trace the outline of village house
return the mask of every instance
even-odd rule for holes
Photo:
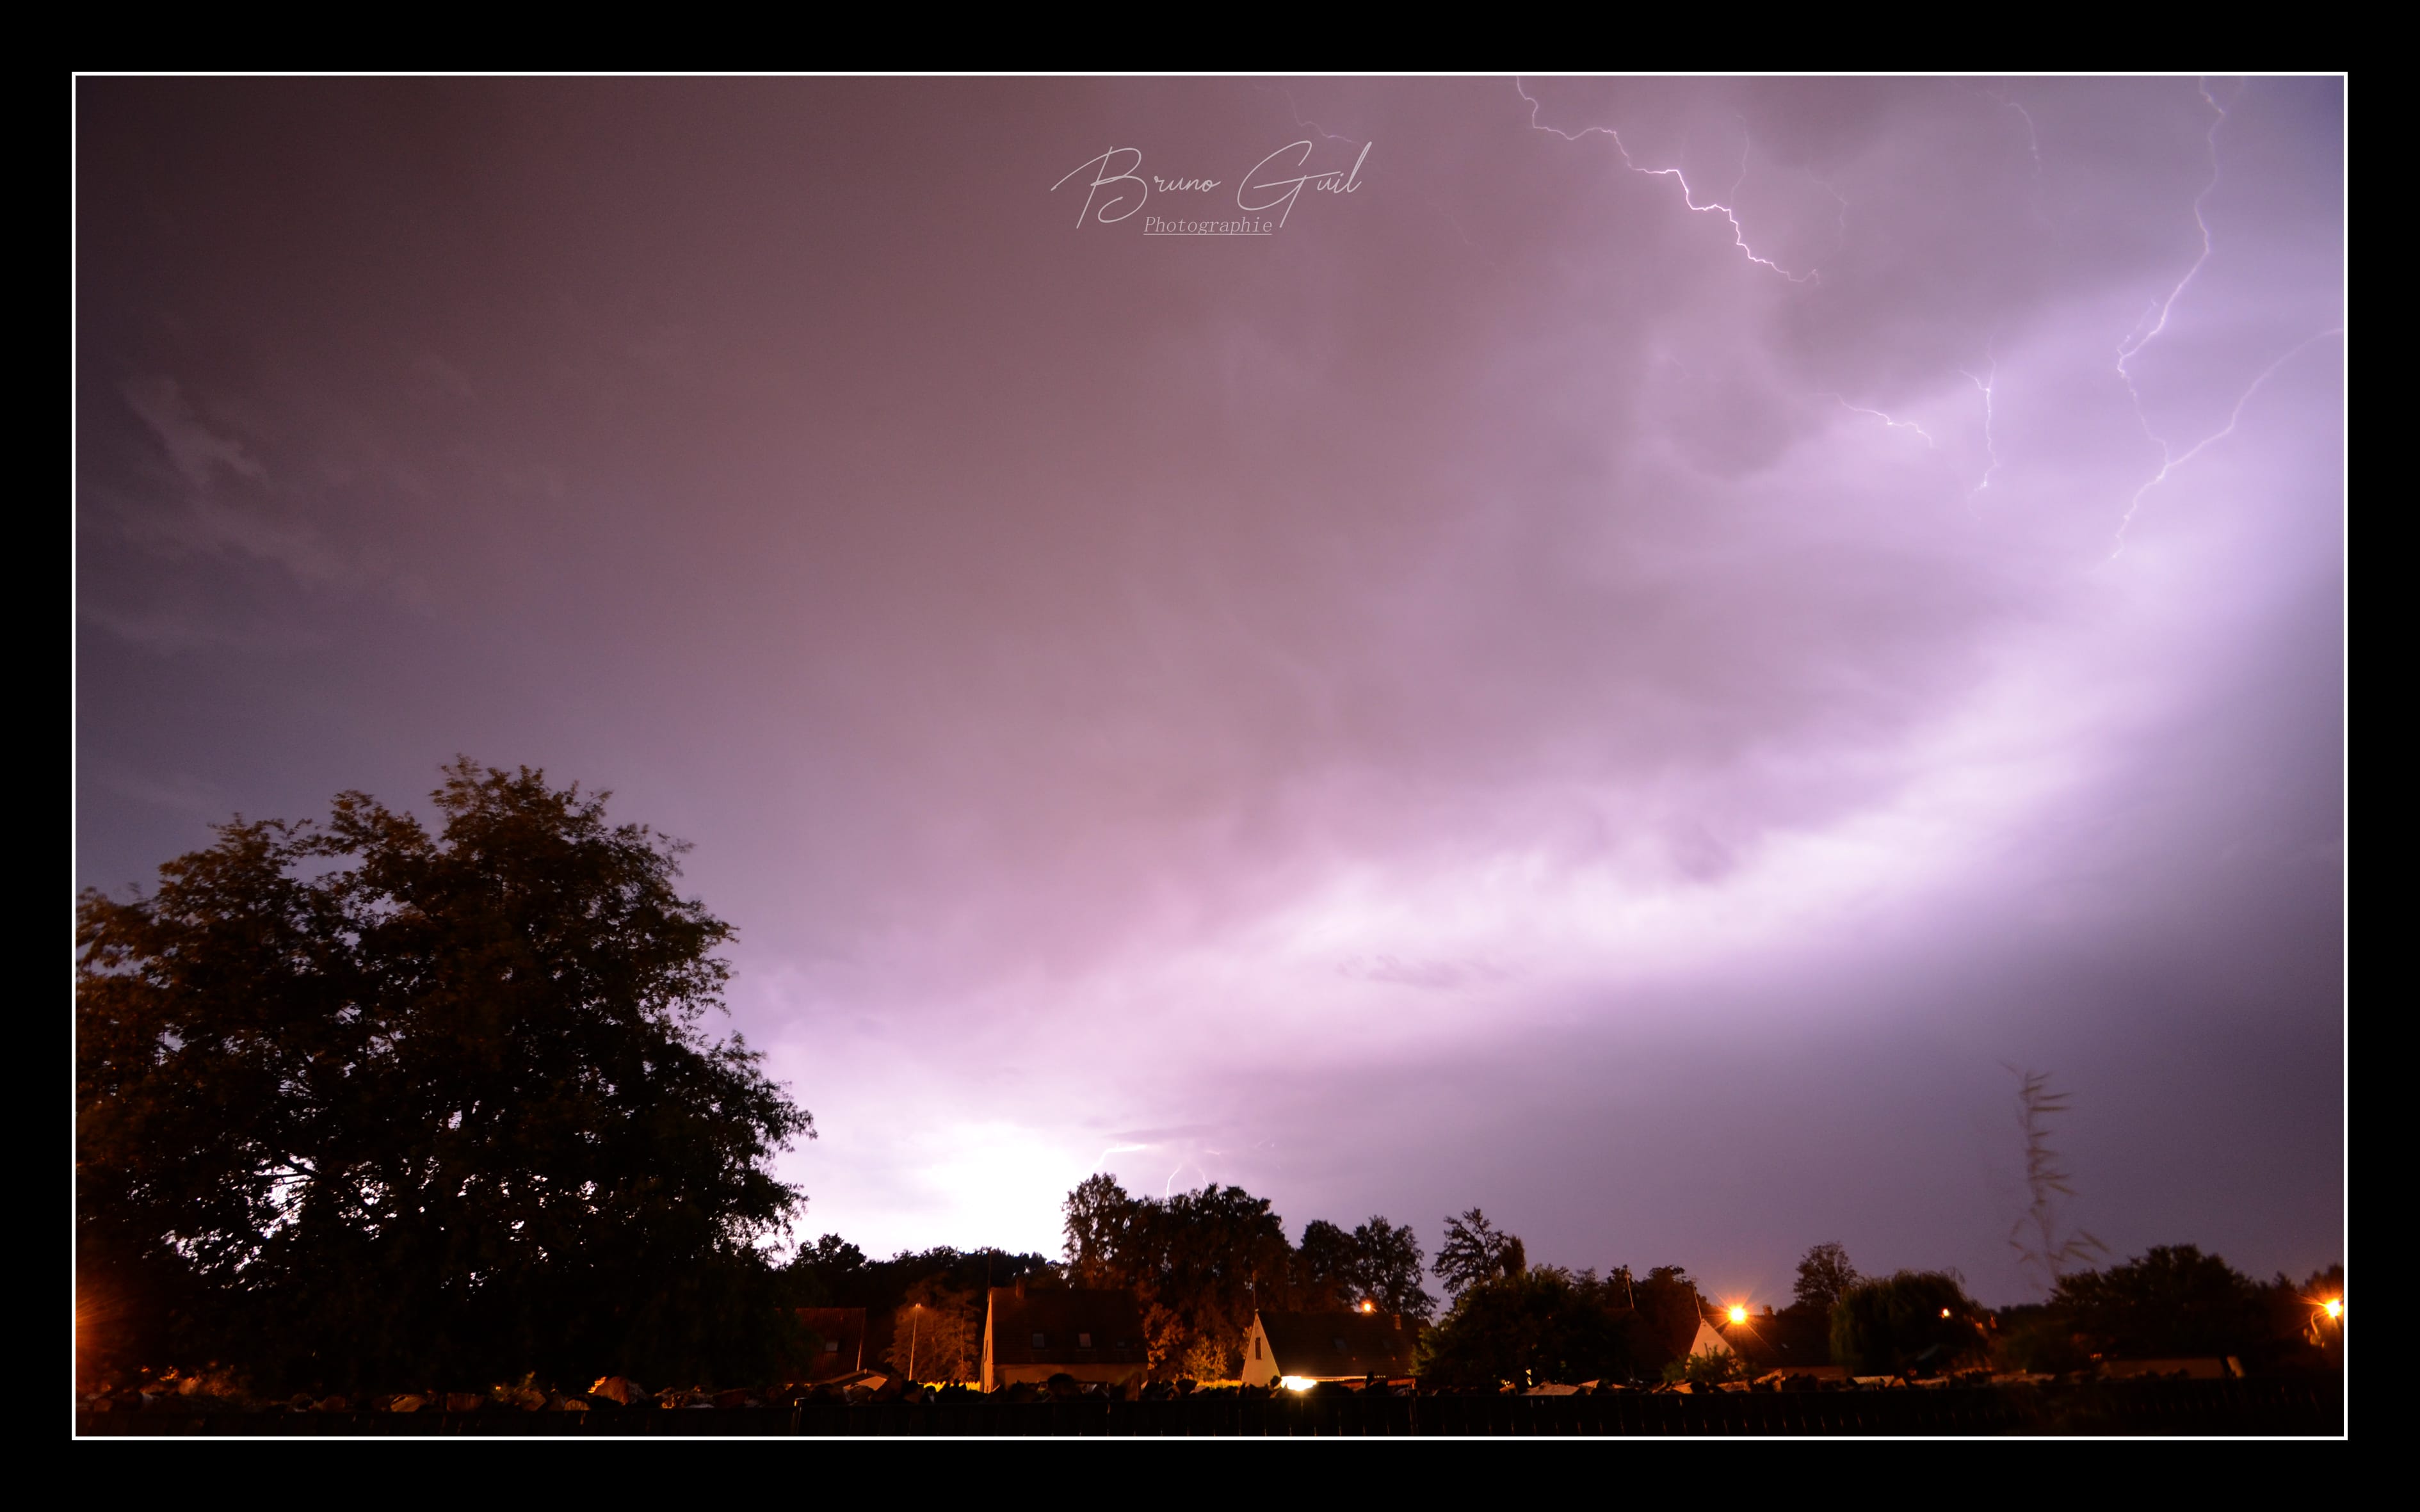
[[[1248,1385],[1308,1384],[1325,1381],[1363,1381],[1373,1376],[1383,1380],[1405,1379],[1414,1374],[1419,1324],[1406,1325],[1400,1314],[1348,1310],[1293,1312],[1258,1309],[1245,1338],[1242,1381]]]
[[[983,1349],[981,1386],[987,1393],[1022,1382],[1044,1383],[1063,1374],[1079,1382],[1131,1386],[1141,1382],[1148,1364],[1140,1308],[1131,1291],[1031,1288],[1022,1278],[1013,1287],[989,1288]]]

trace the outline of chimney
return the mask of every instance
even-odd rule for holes
[[[1390,1315],[1394,1330],[1400,1332],[1402,1328],[1402,1316],[1399,1312]]]

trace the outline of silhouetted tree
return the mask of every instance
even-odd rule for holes
[[[872,1359],[887,1359],[887,1331],[892,1315],[902,1306],[919,1301],[930,1304],[944,1293],[965,1296],[976,1312],[978,1332],[988,1287],[1007,1287],[1020,1280],[1048,1286],[1060,1283],[1059,1272],[1040,1254],[1014,1254],[995,1248],[964,1251],[941,1245],[922,1251],[898,1251],[886,1260],[869,1260],[856,1245],[828,1234],[814,1245],[801,1250],[783,1272],[793,1306],[827,1305],[867,1308]]]
[[[1705,1314],[1704,1302],[1683,1266],[1652,1267],[1643,1277],[1632,1278],[1626,1267],[1615,1274],[1625,1281],[1641,1325],[1662,1353],[1653,1363],[1661,1365],[1662,1356],[1678,1357],[1688,1353]]]
[[[2261,1365],[2270,1368],[2342,1368],[2345,1322],[2341,1311],[2332,1317],[2326,1309],[2330,1300],[2342,1304],[2346,1292],[2344,1267],[2340,1263],[2309,1274],[2299,1286],[2279,1273],[2261,1293],[2268,1335],[2257,1355]]]
[[[1559,1267],[1544,1266],[1496,1274],[1464,1285],[1443,1319],[1421,1337],[1419,1369],[1424,1381],[1452,1387],[1488,1389],[1506,1382],[1524,1387],[1544,1382],[1575,1383],[1596,1380],[1627,1380],[1660,1366],[1638,1359],[1630,1316],[1619,1288],[1585,1272],[1575,1273]]]
[[[1202,1380],[1231,1377],[1240,1367],[1242,1339],[1263,1288],[1274,1303],[1285,1285],[1294,1259],[1280,1219],[1268,1202],[1235,1187],[1206,1186],[1163,1198],[1132,1197],[1111,1178],[1096,1175],[1079,1185],[1065,1201],[1068,1269],[1080,1285],[1131,1287],[1142,1306],[1145,1341],[1153,1374],[1167,1380],[1184,1374]]]
[[[1353,1240],[1357,1257],[1357,1282],[1362,1298],[1374,1303],[1378,1310],[1425,1322],[1435,1314],[1435,1301],[1422,1286],[1423,1256],[1410,1226],[1392,1226],[1382,1216],[1374,1215],[1354,1230]]]
[[[1351,1233],[1326,1220],[1313,1220],[1306,1226],[1300,1243],[1295,1248],[1291,1271],[1288,1304],[1294,1308],[1318,1310],[1353,1306],[1361,1300],[1360,1254]]]
[[[2252,1350],[2265,1334],[2257,1288],[2216,1256],[2202,1254],[2195,1245],[2157,1246],[2121,1265],[2063,1277],[2053,1294],[2052,1305],[2097,1352],[2118,1357],[2149,1358],[2241,1354]]]
[[[1422,1286],[1423,1257],[1413,1230],[1375,1215],[1349,1232],[1323,1219],[1311,1222],[1294,1254],[1285,1305],[1307,1310],[1370,1305],[1382,1312],[1400,1314],[1424,1322],[1433,1316],[1435,1304]]]
[[[1843,1246],[1833,1241],[1810,1246],[1798,1263],[1793,1304],[1823,1316],[1859,1279]]]
[[[675,888],[680,845],[605,817],[605,795],[549,786],[541,773],[483,768],[463,759],[433,796],[442,829],[348,792],[324,824],[233,821],[213,845],[163,865],[157,892],[122,902],[90,891],[78,902],[76,1190],[80,1283],[118,1323],[118,1350],[158,1365],[200,1354],[243,1363],[266,1381],[483,1381],[537,1370],[568,1379],[619,1370],[658,1380],[767,1369],[786,1339],[768,1267],[755,1249],[802,1201],[766,1169],[771,1154],[814,1129],[739,1038],[713,1039],[700,1022],[721,1000],[730,927]]]
[[[1064,1259],[1075,1286],[1102,1288],[1117,1279],[1120,1269],[1119,1257],[1131,1246],[1132,1229],[1141,1211],[1138,1199],[1128,1195],[1112,1175],[1097,1173],[1083,1180],[1063,1201]]]
[[[1959,1279],[1949,1273],[1900,1272],[1886,1278],[1865,1280],[1852,1287],[1830,1312],[1833,1360],[1856,1375],[1947,1371],[1980,1354],[1984,1348],[1984,1313],[1965,1296]]]
[[[1477,1207],[1458,1216],[1445,1219],[1445,1236],[1433,1268],[1451,1297],[1457,1298],[1474,1285],[1519,1274],[1526,1269],[1526,1252],[1519,1238],[1497,1229]]]
[[[867,1257],[860,1247],[832,1233],[824,1234],[812,1245],[802,1246],[782,1269],[787,1286],[785,1299],[792,1306],[864,1305],[857,1297],[868,1266]]]

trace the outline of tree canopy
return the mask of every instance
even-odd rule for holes
[[[1600,1281],[1594,1273],[1544,1265],[1472,1282],[1462,1289],[1442,1321],[1422,1337],[1420,1367],[1422,1379],[1453,1387],[1491,1389],[1506,1381],[1518,1385],[1640,1378],[1660,1370],[1665,1355],[1643,1320],[1629,1307],[1621,1280]]]
[[[1273,1302],[1294,1265],[1294,1254],[1271,1204],[1236,1187],[1209,1185],[1160,1198],[1130,1196],[1111,1176],[1098,1174],[1078,1184],[1063,1204],[1068,1274],[1078,1286],[1131,1288],[1141,1304],[1150,1370],[1156,1378],[1226,1379],[1239,1369],[1244,1335],[1264,1288]]]
[[[1834,1241],[1811,1245],[1797,1264],[1793,1305],[1824,1316],[1859,1279],[1843,1245]]]
[[[1285,1305],[1299,1309],[1356,1308],[1365,1304],[1377,1310],[1425,1321],[1435,1313],[1435,1300],[1422,1287],[1423,1256],[1411,1229],[1375,1215],[1350,1231],[1322,1219],[1309,1223],[1295,1252]]]
[[[1433,1267],[1451,1297],[1457,1297],[1474,1286],[1516,1275],[1526,1269],[1526,1252],[1518,1237],[1497,1230],[1477,1207],[1445,1220],[1445,1236]]]
[[[1857,1375],[1944,1372],[1985,1351],[1985,1315],[1965,1294],[1959,1277],[1950,1273],[1901,1271],[1888,1277],[1863,1280],[1849,1288],[1831,1311],[1831,1345],[1834,1361]]]
[[[1255,1307],[1311,1310],[1371,1305],[1424,1320],[1435,1305],[1420,1286],[1421,1251],[1411,1230],[1375,1215],[1350,1231],[1324,1219],[1307,1224],[1300,1246],[1290,1245],[1271,1204],[1238,1188],[1210,1185],[1163,1197],[1135,1196],[1106,1172],[1085,1179],[1064,1201],[1065,1274],[1076,1287],[1131,1288],[1140,1301],[1152,1372],[1159,1378],[1232,1379],[1240,1369],[1243,1339]]]
[[[159,1364],[205,1354],[305,1384],[628,1371],[660,1379],[768,1368],[784,1339],[759,1245],[804,1201],[766,1168],[771,1155],[814,1129],[739,1036],[713,1037],[701,1021],[721,1005],[732,927],[675,887],[681,846],[641,825],[608,824],[605,795],[462,760],[432,796],[440,828],[349,791],[323,823],[237,820],[217,827],[215,844],[163,864],[156,891],[122,901],[90,890],[78,902],[76,1180],[79,1306],[112,1320],[106,1335],[78,1342],[94,1354]]]
[[[1601,1279],[1595,1271],[1528,1265],[1522,1241],[1493,1227],[1477,1209],[1449,1222],[1449,1240],[1438,1259],[1441,1273],[1451,1268],[1449,1285],[1459,1283],[1447,1315],[1422,1339],[1420,1374],[1443,1385],[1470,1388],[1594,1381],[1647,1381],[1658,1378],[1669,1363],[1684,1357],[1704,1312],[1702,1302],[1683,1267],[1657,1266],[1639,1278],[1626,1266],[1613,1268]]]
[[[2060,1277],[2051,1305],[2095,1351],[2120,1357],[2150,1358],[2242,1353],[2264,1334],[2259,1288],[2219,1257],[2190,1244],[2154,1247],[2120,1265]]]

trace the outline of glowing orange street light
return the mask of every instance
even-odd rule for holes
[[[1941,1318],[1947,1319],[1952,1317],[1952,1313],[1951,1308],[1944,1307],[1939,1314]]]
[[[2332,1321],[2341,1319],[2344,1309],[2343,1302],[2336,1298],[2330,1298],[2323,1304],[2323,1311]]]
[[[1374,1302],[1365,1300],[1360,1305],[1359,1310],[1366,1314],[1374,1312]]]
[[[1747,1320],[1748,1315],[1747,1310],[1744,1305],[1732,1304],[1728,1309],[1729,1321],[1734,1325],[1743,1324]]]

